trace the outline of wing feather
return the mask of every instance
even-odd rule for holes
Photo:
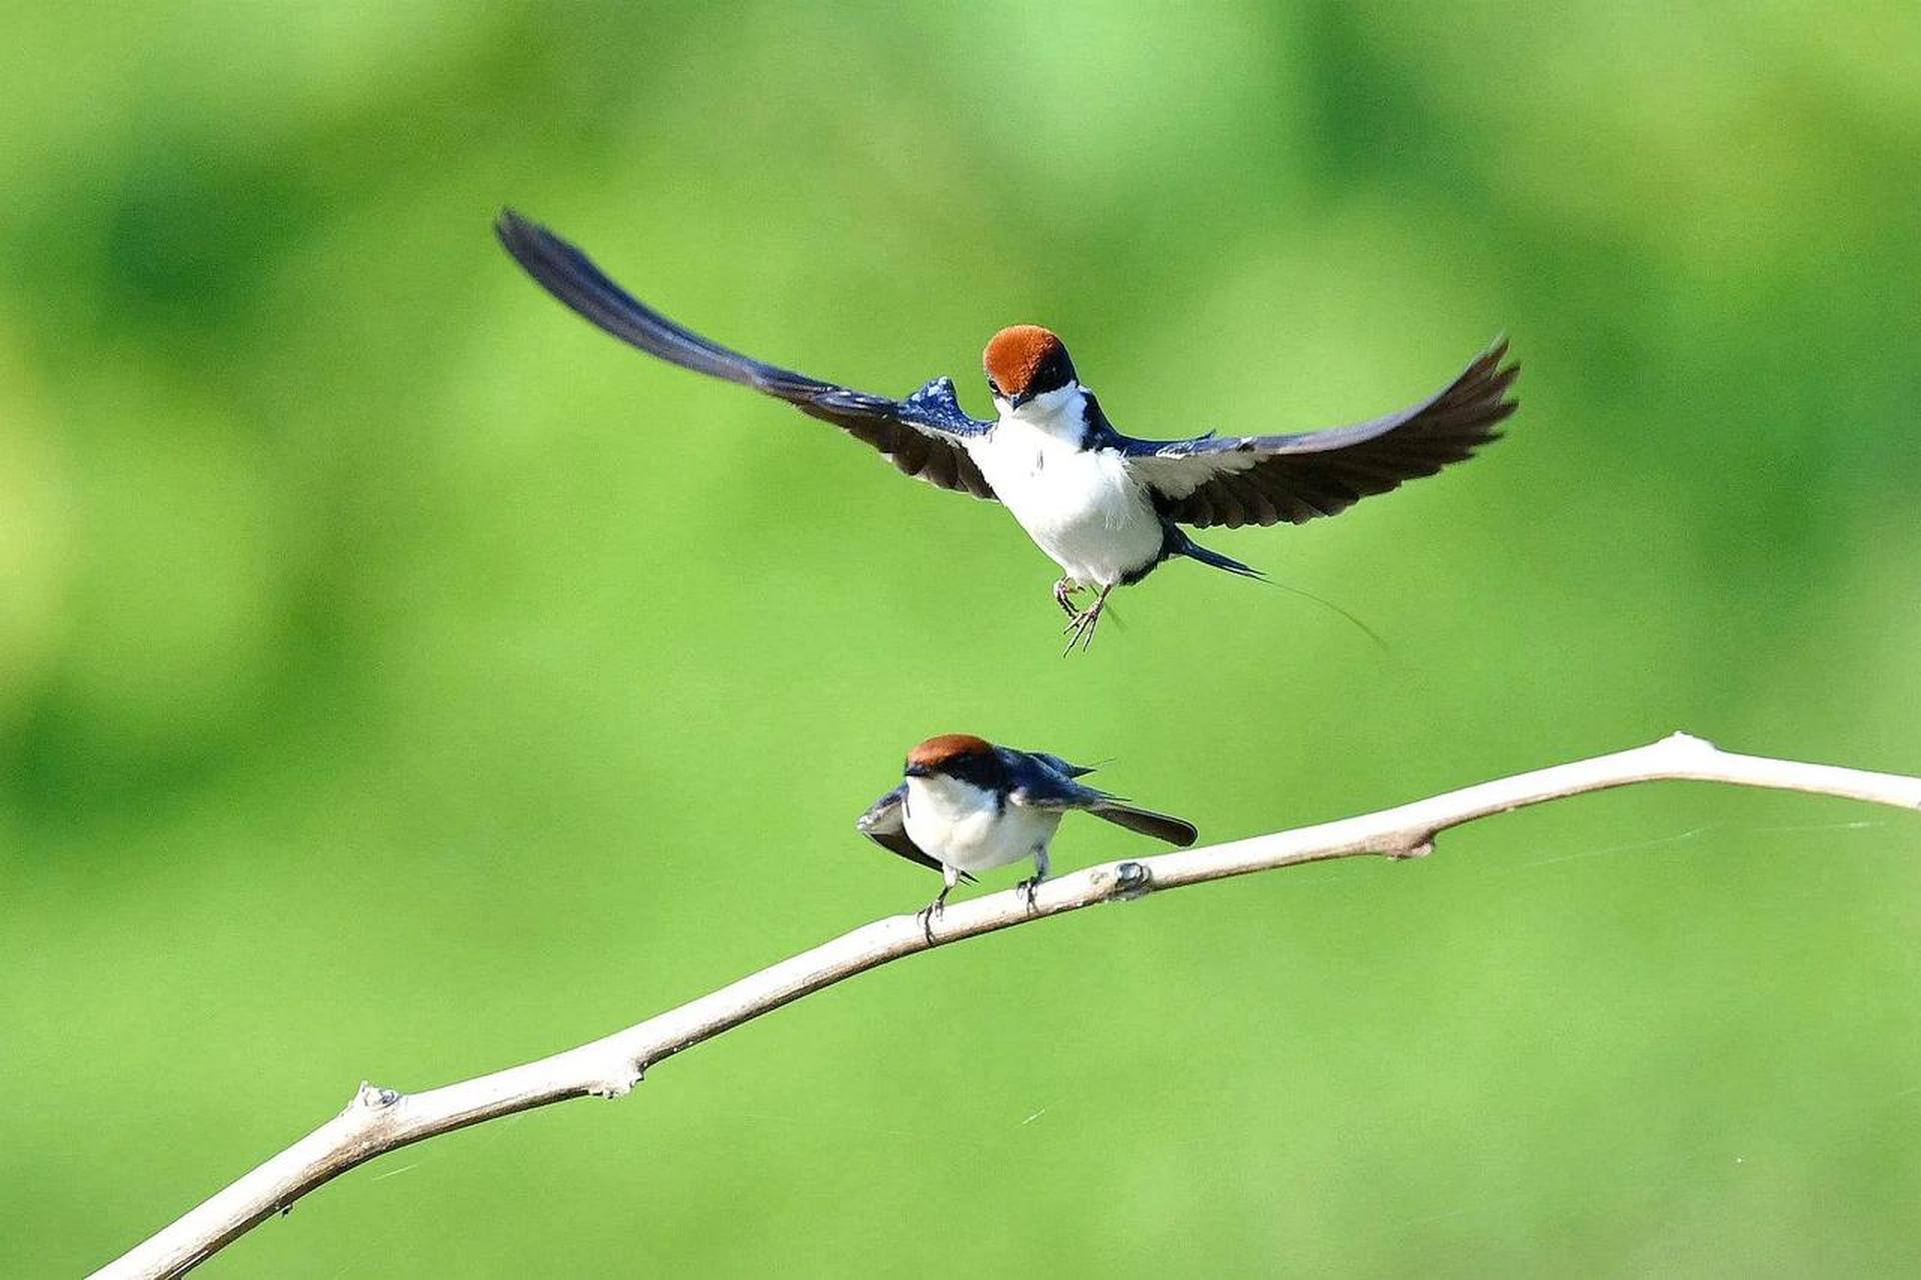
[[[944,487],[994,501],[994,493],[961,442],[990,428],[961,411],[950,378],[936,378],[902,401],[858,391],[749,358],[680,326],[625,292],[574,245],[508,209],[501,212],[495,230],[505,250],[546,290],[585,319],[632,346],[687,369],[754,389],[794,405],[805,413],[835,425],[885,455],[902,472]]]
[[[882,796],[857,820],[856,830],[880,846],[911,862],[938,872],[944,872],[943,864],[920,848],[905,831],[904,810],[907,788],[904,782]],[[962,881],[973,882],[974,877],[965,872],[959,872]]]
[[[1520,368],[1503,362],[1508,344],[1502,339],[1488,348],[1445,388],[1425,401],[1373,420],[1328,430],[1288,435],[1245,437],[1204,436],[1184,441],[1160,442],[1118,437],[1133,472],[1154,491],[1169,519],[1194,526],[1294,523],[1341,512],[1364,497],[1390,491],[1408,479],[1432,475],[1498,437],[1496,428],[1518,405],[1506,395]]]
[[[1047,754],[1022,752],[1009,748],[999,748],[1002,758],[1011,766],[1012,776],[1019,781],[1009,795],[1010,802],[1027,808],[1062,811],[1075,810],[1087,812],[1117,825],[1185,848],[1197,838],[1197,829],[1186,820],[1137,807],[1118,797],[1078,782],[1077,777],[1092,771]]]

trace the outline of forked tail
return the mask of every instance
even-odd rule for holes
[[[1265,575],[1260,571],[1228,556],[1201,546],[1191,540],[1183,530],[1170,523],[1168,527],[1170,536],[1170,554],[1182,555],[1213,567],[1243,576],[1264,580]]]

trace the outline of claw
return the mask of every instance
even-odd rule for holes
[[[1080,584],[1064,576],[1053,585],[1054,599],[1071,621],[1079,617],[1080,612],[1073,603],[1071,597],[1080,589]]]
[[[1087,609],[1073,616],[1063,632],[1069,636],[1063,653],[1064,658],[1078,647],[1085,651],[1091,642],[1112,586],[1102,589],[1093,604]]]
[[[933,921],[943,915],[945,899],[953,886],[950,884],[945,886],[937,897],[926,907],[916,914],[921,923],[924,937],[929,946],[934,945]]]

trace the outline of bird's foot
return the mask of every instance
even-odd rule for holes
[[[1021,881],[1015,886],[1021,897],[1025,910],[1031,914],[1035,909],[1036,894],[1042,878],[1039,874]]]
[[[1073,602],[1072,597],[1083,588],[1081,584],[1069,578],[1063,577],[1053,585],[1053,597],[1071,621],[1080,616],[1080,611]]]
[[[929,946],[934,944],[933,922],[944,913],[944,903],[945,893],[918,912],[916,918],[920,921],[925,940]]]
[[[1107,595],[1104,591],[1092,605],[1072,618],[1062,632],[1069,637],[1062,656],[1070,655],[1077,647],[1085,651],[1091,642],[1104,608]]]

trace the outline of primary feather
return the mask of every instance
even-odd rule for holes
[[[855,390],[749,358],[680,326],[625,292],[574,245],[508,209],[501,212],[495,230],[505,250],[544,288],[579,315],[622,341],[684,368],[745,386],[790,403],[805,413],[835,425],[883,453],[900,471],[937,485],[992,500],[994,492],[960,442],[990,428],[961,411],[950,379],[938,377],[902,401]]]
[[[1518,407],[1506,394],[1520,367],[1502,364],[1508,343],[1497,341],[1436,395],[1394,413],[1354,425],[1300,434],[1244,437],[1203,436],[1183,441],[1158,442],[1117,436],[1133,470],[1160,496],[1163,513],[1178,523],[1199,527],[1297,523],[1341,512],[1361,498],[1390,491],[1409,479],[1433,474],[1450,463],[1461,461],[1498,435],[1495,428]]]

